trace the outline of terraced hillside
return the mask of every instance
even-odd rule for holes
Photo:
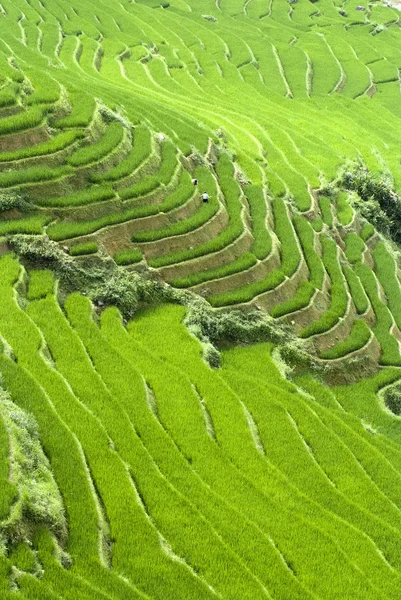
[[[346,162],[357,161],[374,174],[380,173],[394,189],[400,191],[400,154],[399,13],[380,4],[301,0],[296,3],[259,1],[201,2],[114,2],[110,9],[101,3],[33,2],[2,3],[0,60],[2,80],[0,92],[0,235],[44,233],[74,256],[97,253],[112,255],[118,264],[154,268],[158,276],[175,287],[192,290],[206,297],[214,307],[256,306],[294,326],[299,337],[312,339],[317,355],[328,361],[358,352],[374,363],[400,365],[400,332],[398,266],[371,226],[352,209],[353,196],[342,184],[331,185]],[[209,192],[210,202],[202,203],[202,191]]]
[[[401,427],[401,289],[400,285],[401,155],[401,13],[377,0],[97,0],[0,0],[0,600],[173,600],[217,598],[223,600],[399,600],[401,587]]]
[[[399,377],[398,369],[386,369],[377,377],[351,387],[328,389],[305,376],[297,381],[299,388],[281,377],[271,357],[268,343],[223,351],[223,369],[213,371],[202,359],[202,346],[184,327],[185,308],[170,305],[144,310],[125,326],[118,310],[111,306],[98,315],[88,298],[77,293],[68,296],[61,307],[56,298],[57,284],[51,271],[25,271],[9,253],[0,259],[0,334],[3,346],[0,369],[12,401],[2,393],[0,426],[1,440],[1,545],[8,543],[8,553],[0,555],[0,590],[3,599],[14,599],[240,598],[359,599],[398,598],[401,582],[400,426],[378,408],[375,391]],[[40,467],[32,479],[24,455]]]

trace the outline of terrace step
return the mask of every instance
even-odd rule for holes
[[[219,251],[190,260],[160,268],[158,271],[164,281],[169,281],[190,275],[195,271],[199,271],[213,269],[233,261],[244,253],[250,250],[253,240],[251,234],[247,230],[233,242]]]
[[[224,277],[212,280],[193,286],[188,289],[205,297],[211,295],[218,294],[237,289],[237,288],[264,278],[271,270],[279,268],[280,264],[280,258],[278,248],[276,245],[270,255],[253,266],[248,270],[240,272]],[[230,264],[220,262],[219,267],[223,264]]]

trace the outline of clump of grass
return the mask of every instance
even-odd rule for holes
[[[93,254],[97,252],[98,250],[98,244],[95,242],[87,242],[83,243],[77,244],[70,246],[69,251],[70,255],[73,256],[77,256]]]

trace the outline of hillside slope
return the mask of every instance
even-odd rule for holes
[[[13,466],[18,446],[4,420],[6,438],[10,436],[10,465],[6,454],[2,458],[2,470],[19,489],[12,499],[2,486],[0,531],[9,553],[0,559],[2,598],[125,598],[270,598],[279,599],[398,598],[401,582],[400,424],[376,409],[375,391],[398,376],[398,370],[384,370],[379,377],[354,387],[330,391],[305,376],[297,382],[305,391],[283,379],[271,358],[272,345],[262,344],[223,351],[223,369],[213,371],[202,359],[202,348],[181,323],[186,311],[180,306],[166,305],[141,311],[125,327],[117,308],[109,307],[98,317],[88,299],[76,293],[67,297],[62,307],[55,298],[55,283],[49,271],[24,272],[17,260],[8,254],[0,260],[0,333],[5,350],[0,360],[3,381],[19,408],[32,414],[57,487],[48,492],[48,500],[61,494],[62,506],[55,521],[40,512],[32,499],[29,532],[20,527],[21,516],[12,508],[26,488],[18,487]],[[363,411],[370,411],[369,424],[356,401],[363,394]],[[67,519],[67,535],[61,526],[63,517]],[[31,486],[40,475],[33,469]]]

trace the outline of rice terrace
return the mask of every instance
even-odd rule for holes
[[[385,0],[0,0],[0,600],[401,600],[401,1]]]

